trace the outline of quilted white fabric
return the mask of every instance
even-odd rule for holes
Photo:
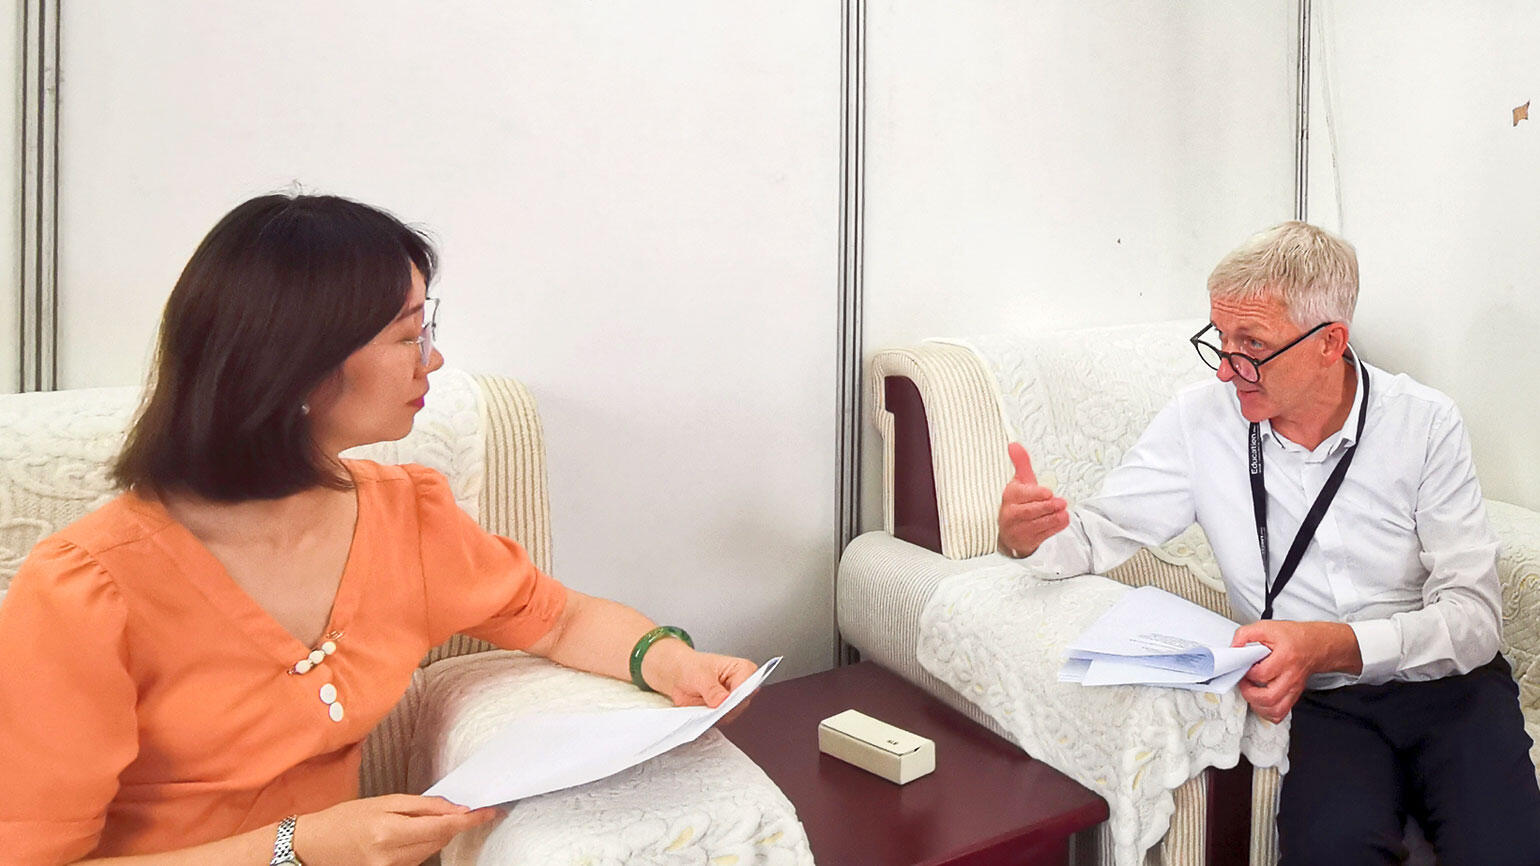
[[[1203,326],[1203,321],[1184,321],[1079,330],[1031,336],[986,336],[956,342],[973,350],[996,378],[1003,421],[1011,437],[1027,446],[1040,479],[1072,504],[1091,496],[1169,399],[1181,388],[1213,374],[1198,357],[1187,340]],[[1186,567],[1203,582],[1221,592],[1225,588],[1203,530],[1195,526],[1151,552],[1166,562]]]
[[[107,466],[117,453],[140,398],[138,387],[120,387],[0,395],[0,596],[31,549],[39,541],[88,513],[117,494],[107,476]],[[483,397],[472,375],[445,367],[432,375],[430,393],[411,434],[401,441],[354,448],[345,454],[387,463],[417,462],[445,473],[458,504],[476,517],[484,479]]]
[[[926,670],[978,705],[1028,753],[1060,770],[1105,798],[1109,805],[1114,864],[1136,866],[1167,831],[1175,806],[1173,791],[1207,767],[1233,767],[1242,753],[1256,766],[1286,768],[1288,724],[1274,726],[1251,714],[1237,692],[1219,695],[1156,687],[1088,687],[1057,682],[1065,646],[1130,588],[1094,574],[1066,580],[1039,580],[1019,564],[988,566],[944,578],[921,613],[917,655]]]
[[[442,866],[617,866],[636,863],[663,866],[808,866],[813,863],[805,832],[790,802],[748,757],[713,729],[696,741],[597,782],[518,801],[503,819],[458,837],[441,853]],[[641,706],[669,706],[667,699],[635,689],[631,684],[567,669],[546,660],[520,653],[493,651],[445,660],[427,668],[423,712],[418,721],[409,774],[410,791],[421,791],[464,760],[505,722],[532,713],[595,712]]]

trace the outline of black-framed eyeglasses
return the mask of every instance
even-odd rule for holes
[[[429,366],[434,349],[436,336],[436,317],[439,306],[439,298],[425,298],[423,316],[424,323],[418,337],[413,340],[418,346],[423,366]]]
[[[1260,366],[1284,353],[1307,338],[1333,323],[1329,320],[1316,326],[1266,357],[1259,360],[1243,353],[1223,351],[1220,347],[1200,339],[1209,331],[1217,327],[1211,322],[1191,337],[1190,341],[1200,357],[1211,369],[1218,370],[1222,361],[1228,360],[1236,376],[1248,384],[1257,384],[1260,378]]]

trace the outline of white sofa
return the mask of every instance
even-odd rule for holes
[[[763,772],[716,731],[699,740],[603,781],[518,802],[502,821],[459,836],[441,855],[444,866],[476,863],[491,866],[646,863],[810,864],[806,837],[791,805]],[[423,791],[488,738],[500,721],[527,714],[667,705],[666,699],[614,680],[576,672],[535,657],[497,650],[465,636],[455,636],[425,657],[401,703],[366,741],[360,784],[363,795]],[[542,430],[533,400],[517,381],[445,368],[435,373],[428,401],[408,439],[356,449],[351,455],[391,463],[418,462],[446,474],[458,503],[488,530],[521,541],[538,567],[550,571],[551,547]],[[114,496],[105,468],[117,451],[140,394],[136,387],[0,395],[0,597],[33,544]]]
[[[1041,478],[1072,503],[1090,495],[1176,389],[1209,374],[1186,341],[1203,323],[1186,321],[1048,334],[932,342],[876,353],[869,372],[870,406],[883,442],[885,529],[858,537],[843,554],[837,586],[840,633],[845,641],[990,726],[1109,799],[1114,819],[1076,840],[1080,863],[1274,864],[1277,856],[1273,819],[1279,775],[1280,750],[1286,752],[1286,731],[1259,721],[1234,694],[1206,701],[1176,690],[1127,687],[1088,689],[1054,681],[1063,641],[1127,589],[1092,575],[1050,586],[996,553],[996,514],[1003,485],[1013,475],[1005,445],[1014,439],[1026,443]],[[1503,541],[1504,652],[1513,664],[1531,737],[1540,741],[1540,513],[1488,500],[1489,514]],[[1157,550],[1142,551],[1109,575],[1126,585],[1156,584],[1228,616],[1223,584],[1201,531],[1196,529]],[[1259,759],[1254,771],[1241,755]],[[1540,744],[1530,757],[1540,763]]]

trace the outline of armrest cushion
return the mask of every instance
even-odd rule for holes
[[[997,536],[996,520],[1000,491],[1013,472],[1006,450],[1008,438],[1002,418],[994,379],[972,351],[957,345],[930,343],[880,352],[873,358],[869,382],[873,418],[884,442],[884,525],[891,534],[895,531],[895,427],[885,381],[890,377],[906,378],[917,388],[923,405],[933,467],[941,552],[950,559],[964,559],[995,552]]]
[[[1503,611],[1503,651],[1512,664],[1520,692],[1520,699],[1527,731],[1532,739],[1531,760],[1540,768],[1540,513],[1520,506],[1487,499],[1488,515],[1502,542],[1498,571],[1502,587]]]
[[[595,782],[518,801],[505,817],[457,837],[441,853],[442,866],[543,866],[555,863],[703,862],[782,863],[810,866],[813,862],[804,830],[791,804],[759,767],[714,729],[697,740],[634,767]],[[637,690],[632,684],[568,669],[544,659],[522,653],[493,651],[446,659],[427,667],[411,761],[410,790],[422,791],[472,753],[507,721],[535,713],[599,712],[636,707],[670,707],[666,697]]]
[[[949,577],[936,588],[921,616],[918,657],[927,670],[977,704],[1023,748],[1100,794],[1108,801],[1115,862],[1136,865],[1167,831],[1175,806],[1173,791],[1208,766],[1232,767],[1243,753],[1257,766],[1282,766],[1287,758],[1287,725],[1269,725],[1248,712],[1238,692],[1219,695],[1165,688],[1139,687],[1086,687],[1057,681],[1066,645],[1129,588],[1097,575],[1041,582],[1018,564],[987,567]]]

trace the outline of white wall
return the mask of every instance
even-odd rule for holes
[[[539,399],[549,447],[556,575],[580,589],[621,599],[693,632],[699,645],[761,657],[783,652],[793,675],[829,666],[833,639],[835,353],[839,167],[839,10],[836,2],[672,0],[669,4],[536,2],[335,2],[295,4],[126,1],[64,5],[61,187],[61,378],[65,387],[141,381],[163,298],[202,234],[235,202],[294,182],[378,204],[429,228],[442,244],[440,339],[451,364],[520,377]]]
[[[1409,374],[1453,396],[1465,416],[1485,494],[1540,509],[1540,404],[1534,399],[1540,376],[1540,242],[1540,104],[1532,107],[1537,119],[1512,125],[1512,109],[1540,96],[1540,67],[1534,38],[1540,33],[1540,5],[1527,1],[1464,3],[1315,0],[1310,218],[1341,230],[1357,247],[1362,273],[1354,337],[1371,362]]]
[[[926,338],[1205,316],[1205,277],[1221,256],[1255,231],[1293,216],[1296,3],[1288,0],[1261,3],[1017,2],[1010,0],[877,0],[868,11],[868,93],[866,187],[865,347],[867,354]],[[882,525],[880,439],[867,423],[862,510],[868,529]]]

